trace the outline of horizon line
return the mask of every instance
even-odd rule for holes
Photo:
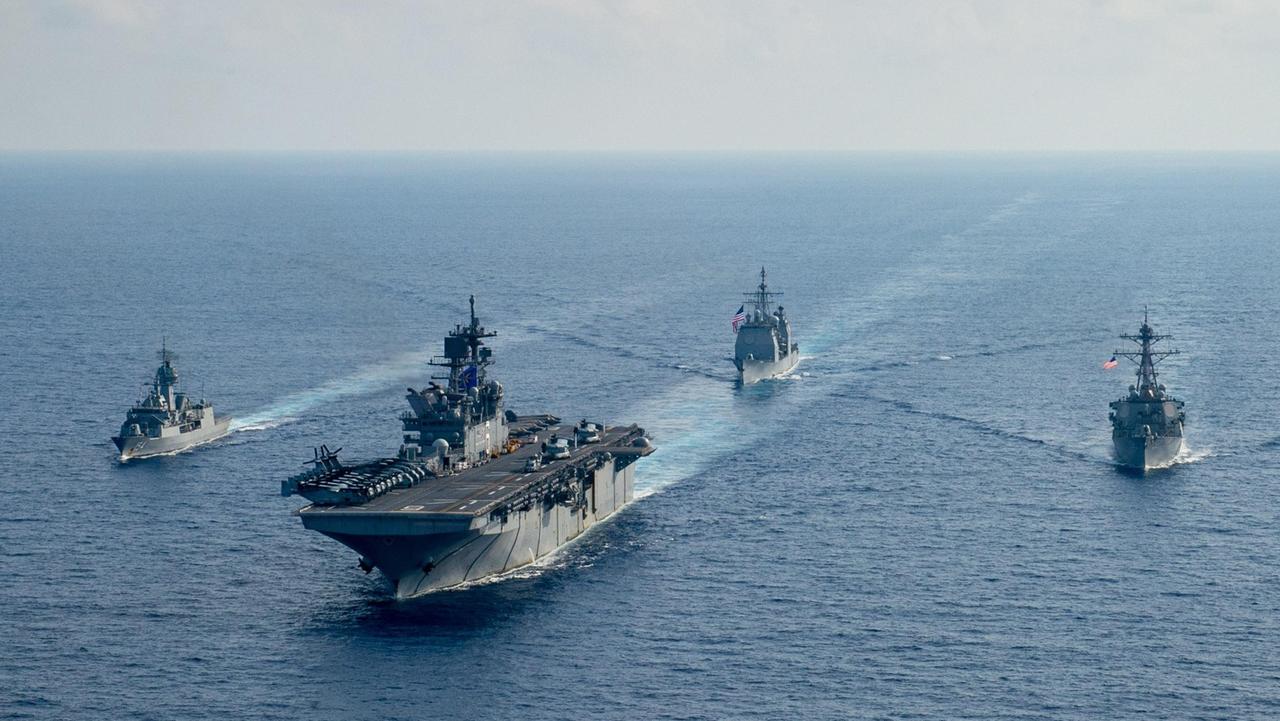
[[[625,155],[745,155],[822,154],[845,155],[955,155],[976,154],[999,155],[1095,155],[1099,154],[1152,155],[1233,155],[1250,154],[1269,155],[1280,154],[1280,148],[1158,148],[1146,149],[1124,148],[805,148],[521,148],[8,148],[0,147],[0,154],[8,155],[63,154],[123,154],[152,155],[173,154],[196,155],[243,155],[250,154],[273,155],[296,154],[327,155],[388,154],[421,155]]]

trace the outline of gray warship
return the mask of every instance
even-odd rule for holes
[[[634,463],[654,450],[639,426],[608,426],[590,422],[564,423],[552,415],[518,415],[504,408],[504,388],[486,375],[493,353],[483,342],[497,334],[479,325],[472,295],[470,324],[456,326],[444,340],[444,354],[430,363],[446,370],[422,390],[408,389],[407,398],[411,411],[402,414],[403,442],[396,456],[347,466],[326,445],[315,449],[310,470],[282,482],[282,495],[299,495],[311,502],[296,512],[305,528],[321,532],[354,550],[365,573],[378,569],[397,598],[406,598],[486,578],[529,564],[559,548],[634,499]]]
[[[736,335],[734,363],[738,371],[738,378],[741,383],[748,384],[782,375],[792,370],[799,363],[799,351],[793,335],[789,320],[780,304],[773,310],[773,299],[783,293],[768,291],[765,268],[761,267],[760,284],[755,292],[745,294],[746,301],[733,320]],[[751,310],[746,310],[747,305],[751,305]]]
[[[1124,466],[1140,469],[1166,465],[1172,462],[1182,448],[1185,418],[1184,403],[1168,394],[1164,385],[1158,383],[1155,367],[1164,358],[1181,352],[1176,350],[1155,351],[1153,345],[1172,336],[1155,334],[1144,310],[1144,317],[1138,335],[1123,335],[1119,337],[1137,343],[1141,348],[1135,352],[1116,351],[1113,357],[1124,357],[1137,363],[1137,385],[1130,385],[1126,396],[1109,403],[1116,460]]]
[[[227,433],[231,418],[215,416],[213,405],[204,400],[194,401],[185,394],[177,391],[178,373],[173,364],[177,357],[163,345],[159,355],[161,364],[157,370],[147,396],[129,410],[118,436],[111,438],[119,452],[119,461],[174,453],[215,439]]]

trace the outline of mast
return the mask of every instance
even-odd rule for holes
[[[157,396],[163,398],[169,410],[173,410],[175,402],[174,394],[178,379],[177,371],[171,363],[177,359],[177,354],[167,350],[167,339],[162,335],[162,348],[158,355],[162,365],[156,370],[154,383]]]
[[[748,302],[752,304],[766,317],[771,314],[772,299],[784,294],[780,292],[772,292],[768,290],[766,279],[766,269],[762,266],[760,273],[760,284],[755,292],[744,294]]]
[[[1156,343],[1173,338],[1171,335],[1156,335],[1149,324],[1148,309],[1144,305],[1144,319],[1138,335],[1121,334],[1120,338],[1136,342],[1140,347],[1139,352],[1116,350],[1115,355],[1127,358],[1137,364],[1138,392],[1141,397],[1159,398],[1160,393],[1155,366],[1169,356],[1178,354],[1182,351],[1174,349],[1159,351],[1153,349]]]
[[[449,393],[464,394],[471,388],[483,385],[486,367],[492,364],[492,351],[485,347],[482,339],[497,336],[496,332],[488,331],[480,325],[475,312],[475,299],[473,294],[470,298],[470,323],[465,327],[458,323],[445,339],[445,352],[443,357],[433,358],[428,364],[449,369],[448,375],[432,376],[436,380],[446,380],[448,384],[447,389]]]

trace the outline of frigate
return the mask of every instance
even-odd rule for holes
[[[157,369],[147,395],[128,411],[119,434],[111,439],[119,451],[120,461],[174,453],[213,440],[226,434],[232,418],[225,416],[216,416],[212,405],[204,400],[194,401],[188,395],[177,390],[179,380],[177,370],[173,364],[177,356],[163,344],[159,354],[161,364]]]
[[[738,371],[738,378],[741,383],[748,384],[782,375],[792,370],[799,361],[799,348],[795,342],[790,323],[782,306],[773,307],[773,300],[783,293],[769,291],[766,280],[766,270],[762,267],[760,273],[760,283],[756,291],[745,294],[746,300],[734,318],[733,325],[736,335],[734,363]]]
[[[469,325],[457,324],[444,340],[444,354],[429,363],[444,370],[423,389],[409,388],[406,397],[411,410],[400,416],[404,435],[396,456],[346,466],[326,445],[315,449],[310,469],[282,482],[282,495],[300,495],[311,503],[296,511],[304,527],[322,533],[354,550],[365,573],[377,569],[401,599],[484,579],[531,563],[557,550],[634,499],[634,463],[654,450],[642,428],[591,422],[564,423],[553,415],[518,415],[504,408],[504,386],[487,376],[494,355],[484,341],[497,335],[479,324],[472,295]]]
[[[1157,382],[1156,365],[1164,359],[1181,351],[1175,350],[1154,351],[1155,344],[1172,336],[1155,334],[1144,311],[1143,322],[1137,335],[1123,335],[1119,337],[1139,344],[1139,351],[1116,351],[1109,365],[1122,356],[1137,364],[1138,384],[1129,386],[1127,395],[1110,403],[1110,415],[1116,459],[1123,466],[1141,469],[1165,465],[1171,463],[1182,448],[1185,418],[1184,403],[1168,394],[1165,386]]]

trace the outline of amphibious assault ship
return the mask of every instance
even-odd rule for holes
[[[215,416],[213,406],[205,400],[193,401],[185,394],[177,391],[178,374],[173,362],[177,356],[163,345],[159,355],[161,364],[157,370],[147,396],[130,409],[118,435],[111,439],[119,451],[121,461],[173,453],[216,439],[227,432],[231,418]]]
[[[654,450],[639,426],[606,426],[591,422],[565,423],[550,415],[518,415],[504,408],[504,388],[486,375],[493,353],[483,342],[497,334],[479,325],[472,295],[470,324],[456,326],[445,339],[443,356],[430,362],[448,372],[434,377],[426,389],[409,389],[406,397],[412,411],[402,414],[403,442],[396,457],[345,466],[326,445],[315,450],[311,470],[282,482],[282,495],[301,495],[311,503],[296,512],[305,527],[322,533],[355,550],[365,573],[378,569],[400,599],[489,577],[531,563],[559,548],[634,499],[634,463]]]
[[[1185,417],[1183,402],[1168,395],[1165,386],[1158,383],[1155,365],[1165,358],[1180,352],[1176,350],[1155,351],[1152,346],[1172,336],[1155,334],[1144,310],[1144,318],[1138,335],[1123,335],[1119,337],[1137,343],[1141,349],[1135,352],[1116,351],[1113,358],[1124,357],[1137,363],[1137,385],[1130,385],[1126,396],[1110,403],[1110,418],[1113,428],[1113,440],[1117,461],[1124,466],[1141,469],[1165,465],[1172,462],[1182,448]]]
[[[760,284],[755,292],[744,294],[747,300],[734,318],[733,325],[736,336],[734,363],[738,371],[738,378],[741,383],[748,384],[787,373],[799,363],[799,351],[793,335],[789,320],[780,304],[773,310],[773,299],[783,293],[768,291],[765,268],[761,267]],[[747,305],[751,305],[751,310],[746,310]]]

